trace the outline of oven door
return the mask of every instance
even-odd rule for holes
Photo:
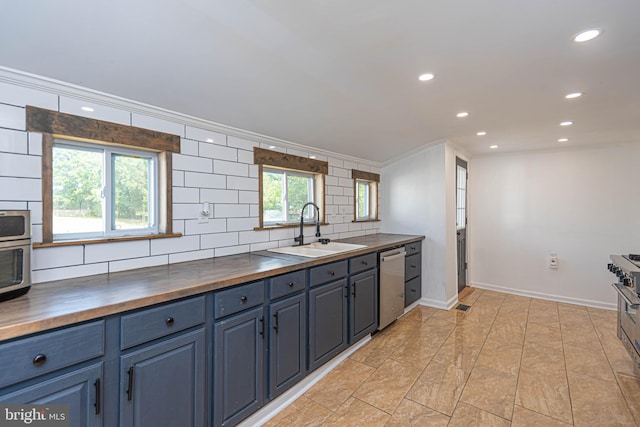
[[[640,298],[621,284],[614,284],[613,286],[618,293],[618,336],[625,346],[635,365],[640,367]]]
[[[30,286],[31,282],[30,260],[31,254],[31,249],[30,240],[22,241],[0,242],[0,293],[4,293]]]

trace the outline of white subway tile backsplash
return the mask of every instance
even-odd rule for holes
[[[328,175],[326,176],[325,177],[325,185],[330,186],[338,186],[339,182],[339,178],[334,176]]]
[[[55,268],[83,264],[84,260],[84,248],[81,244],[76,246],[67,246],[43,248],[34,249],[32,252],[32,269],[37,270]]]
[[[259,191],[259,180],[255,178],[249,178],[233,176],[227,176],[227,188],[230,189],[240,190]]]
[[[5,177],[0,176],[0,200],[11,201],[40,201],[42,197],[41,179]]]
[[[334,203],[342,205],[351,203],[350,202],[349,199],[351,198],[347,196],[344,196],[334,195],[333,198]]]
[[[191,139],[181,138],[180,145],[180,154],[185,155],[198,156],[199,152],[199,142]]]
[[[218,175],[211,173],[189,172],[185,172],[185,178],[184,185],[187,187],[212,188],[217,188],[226,189],[226,181],[227,179],[225,175]]]
[[[185,204],[173,203],[173,210],[172,208],[173,215],[173,219],[183,220],[188,219],[194,219],[198,217],[200,210],[199,204]]]
[[[250,251],[253,252],[265,250],[278,247],[278,242],[274,242],[272,242],[274,241],[268,242],[256,243],[250,244]]]
[[[43,229],[42,225],[32,225],[31,235],[32,237],[32,242],[42,242],[43,240]]]
[[[209,218],[206,222],[202,222],[199,220],[185,220],[185,228],[184,235],[199,235],[211,233],[219,233],[227,231],[226,228],[226,219],[215,219]]]
[[[332,175],[339,177],[346,178],[350,178],[351,176],[351,171],[349,170],[344,169],[336,167],[330,167],[330,171]]]
[[[21,154],[27,154],[29,149],[28,142],[27,133],[20,131],[4,129],[0,129],[0,152],[16,153]]]
[[[259,178],[259,169],[258,165],[249,165],[249,177],[255,178]]]
[[[269,241],[269,230],[262,230],[260,231],[249,231],[239,232],[239,244],[247,244],[265,242]]]
[[[259,203],[259,192],[257,191],[239,191],[238,194],[239,197],[238,202],[241,203],[255,204]]]
[[[200,189],[200,199],[212,203],[238,203],[239,196],[238,191],[234,190],[208,189]]]
[[[0,153],[0,174],[9,177],[32,178],[40,178],[42,166],[41,158],[37,156],[32,156],[20,154],[4,153]]]
[[[0,128],[5,128],[19,130],[25,131],[26,125],[25,109],[23,108],[4,104],[0,104]]]
[[[256,205],[250,205],[250,215],[248,216],[255,217],[259,217],[260,215],[259,205],[255,204]]]
[[[362,224],[360,223],[354,223],[352,222],[348,224],[349,226],[349,231],[358,231],[362,230]]]
[[[270,235],[269,239],[273,241],[285,240],[289,239],[293,239],[297,232],[297,228],[277,228],[269,230]]]
[[[85,263],[94,263],[108,261],[120,260],[130,258],[139,258],[149,256],[150,248],[149,240],[138,240],[136,241],[117,242],[107,243],[91,244],[85,246]]]
[[[336,233],[344,233],[349,231],[349,223],[336,223],[334,224],[333,225],[333,232]]]
[[[158,255],[158,256],[139,258],[135,258],[115,261],[109,262],[109,272],[115,272],[135,269],[138,268],[151,267],[160,265],[164,265],[168,264],[169,260],[169,255]]]
[[[244,245],[240,246],[237,246],[218,248],[215,249],[215,257],[218,257],[231,255],[249,252],[250,250],[250,245]]]
[[[42,134],[34,132],[28,132],[28,138],[29,154],[31,155],[42,156]]]
[[[184,234],[185,222],[185,220],[175,220],[175,218],[172,222],[172,232],[178,234]]]
[[[357,163],[357,167],[353,168],[362,171],[369,172],[370,170],[370,165],[363,163]]]
[[[354,180],[350,178],[344,178],[340,177],[339,180],[339,186],[346,187],[353,189],[354,185]]]
[[[238,245],[239,237],[237,232],[228,233],[206,234],[201,236],[201,249],[234,246]]]
[[[170,264],[182,262],[192,261],[204,259],[213,258],[214,254],[214,249],[206,249],[202,250],[190,252],[185,252],[174,254],[169,254],[169,262]]]
[[[229,136],[227,139],[227,144],[228,146],[237,148],[248,151],[253,151],[253,147],[259,146],[259,142],[252,141],[245,139],[233,136]]]
[[[151,255],[153,256],[157,255],[198,250],[200,249],[199,244],[199,236],[183,236],[181,237],[173,238],[155,239],[151,240]]]
[[[247,151],[239,149],[237,152],[238,158],[238,162],[252,165],[254,162],[254,155],[252,151]]]
[[[346,160],[344,160],[344,164],[343,168],[349,170],[354,169],[358,169],[358,163]]]
[[[252,230],[259,225],[258,222],[258,218],[228,218],[227,221],[227,231],[247,231]]]
[[[93,264],[88,264],[68,267],[64,267],[42,270],[36,270],[32,271],[32,282],[37,283],[81,277],[108,273],[108,263]]]
[[[173,191],[172,199],[173,197],[173,203],[200,203],[199,196],[199,188],[175,187],[174,186]]]
[[[329,157],[328,160],[329,165],[330,167],[334,167],[343,168],[344,166],[344,160],[333,157]]]
[[[216,132],[212,131],[191,126],[186,126],[186,137],[190,139],[206,142],[213,143],[220,145],[226,145],[227,136],[223,134]]]
[[[238,155],[238,149],[217,145],[210,143],[199,142],[199,155],[202,157],[220,159],[220,160],[237,161]]]
[[[192,156],[188,156],[174,153],[172,157],[173,169],[176,170],[181,170],[193,172],[200,172],[211,173],[213,170],[213,163],[211,159],[204,158]]]
[[[178,171],[174,170],[172,173],[172,184],[174,187],[177,186],[184,186],[185,184],[185,172],[183,171]]]
[[[250,212],[249,205],[243,204],[215,204],[214,209],[214,218],[221,218],[236,217],[245,218],[249,217]]]
[[[343,187],[335,186],[326,186],[326,194],[331,195],[337,195],[341,196],[344,194],[344,190]]]
[[[248,173],[249,169],[248,165],[240,163],[221,160],[213,160],[213,169],[214,173],[224,175],[232,175],[244,177],[248,177]]]
[[[61,96],[59,102],[59,111],[62,112],[78,116],[87,117],[99,120],[131,126],[131,113],[123,110],[83,100]],[[93,109],[93,111],[87,111],[83,110],[83,107],[87,107]]]
[[[157,131],[171,134],[183,137],[185,136],[185,125],[163,119],[153,117],[137,113],[133,113],[131,118],[133,126]]]
[[[34,89],[24,87],[8,83],[0,82],[0,103],[10,104],[21,107],[25,107],[28,105],[44,108],[57,111],[58,109],[58,95]]]
[[[42,224],[42,202],[38,202],[32,201],[34,202],[28,202],[28,208],[30,211],[31,224]]]

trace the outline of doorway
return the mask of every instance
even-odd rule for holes
[[[458,292],[460,292],[466,287],[467,269],[466,230],[467,222],[467,182],[468,178],[467,169],[467,162],[457,157],[456,158],[456,218],[457,240],[457,272]]]

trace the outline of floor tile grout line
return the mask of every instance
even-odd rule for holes
[[[560,336],[562,347],[562,353],[565,371],[565,375],[567,386],[567,390],[569,398],[569,402],[571,410],[572,424],[575,426],[576,417],[574,413],[572,394],[571,387],[569,380],[569,374],[566,361],[566,355],[564,347],[565,347],[562,324],[560,321],[559,309],[558,311],[558,318],[560,326]]]

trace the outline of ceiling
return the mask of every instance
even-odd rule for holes
[[[433,141],[448,139],[473,154],[640,141],[640,3],[636,0],[302,0],[115,0],[105,1],[69,0],[48,1],[16,0],[4,5],[0,20],[0,65],[49,77],[201,118],[309,146],[383,163]],[[576,33],[594,27],[603,29],[600,38],[579,45],[571,40]],[[432,81],[420,82],[417,77],[426,71],[437,75]],[[578,91],[585,95],[569,101],[563,95]],[[464,110],[471,114],[462,120],[455,115]],[[558,126],[564,120],[575,121],[571,127]],[[487,136],[476,136],[477,131],[488,131]]]

